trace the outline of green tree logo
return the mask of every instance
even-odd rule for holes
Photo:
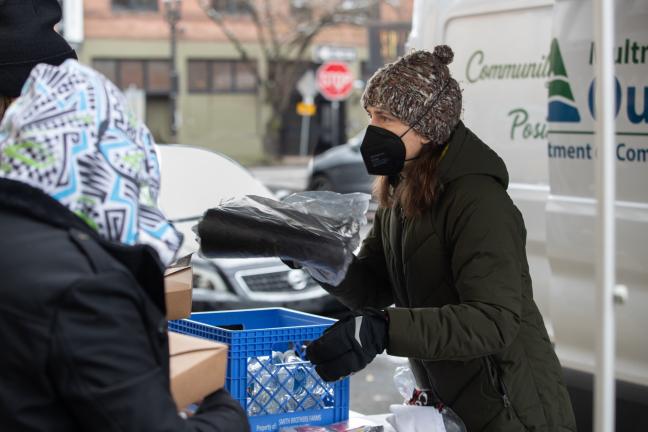
[[[574,99],[563,59],[557,39],[553,38],[549,57],[550,61],[550,76],[552,77],[549,84],[548,122],[566,122],[573,123],[580,122],[581,118]]]

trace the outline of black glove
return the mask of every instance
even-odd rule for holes
[[[307,348],[307,357],[315,366],[317,372],[322,379],[328,382],[338,380],[363,369],[380,353],[386,349],[388,342],[388,316],[385,312],[369,308],[359,310],[359,315],[346,318],[339,321],[325,331],[321,337],[310,344]]]

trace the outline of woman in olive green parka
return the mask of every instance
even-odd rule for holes
[[[461,90],[447,68],[454,55],[448,46],[438,46],[433,53],[418,50],[379,70],[369,82],[362,101],[372,120],[361,148],[368,172],[379,175],[375,192],[381,204],[370,232],[341,285],[325,287],[358,315],[354,318],[341,321],[308,348],[308,354],[321,376],[330,381],[360,370],[385,348],[389,354],[409,358],[419,388],[431,391],[462,418],[469,432],[576,431],[575,422],[560,366],[535,303],[525,250],[526,232],[522,216],[507,194],[508,176],[504,162],[459,120],[461,109]]]

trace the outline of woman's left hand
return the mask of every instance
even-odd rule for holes
[[[386,349],[388,341],[388,329],[389,325],[388,316],[385,312],[370,308],[359,310],[359,315],[346,318],[339,321],[324,332],[320,338],[310,344],[307,349],[308,358],[316,367],[316,371],[324,381],[336,381],[351,374],[359,371],[366,367],[375,357]]]

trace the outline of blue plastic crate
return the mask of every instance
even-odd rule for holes
[[[323,425],[347,420],[349,413],[349,378],[333,383],[326,383],[321,380],[309,362],[273,363],[273,352],[292,350],[301,356],[305,344],[318,338],[336,320],[282,308],[193,313],[188,319],[169,322],[169,330],[229,344],[226,388],[248,413],[253,432],[276,431],[282,427],[308,424],[313,425]]]

